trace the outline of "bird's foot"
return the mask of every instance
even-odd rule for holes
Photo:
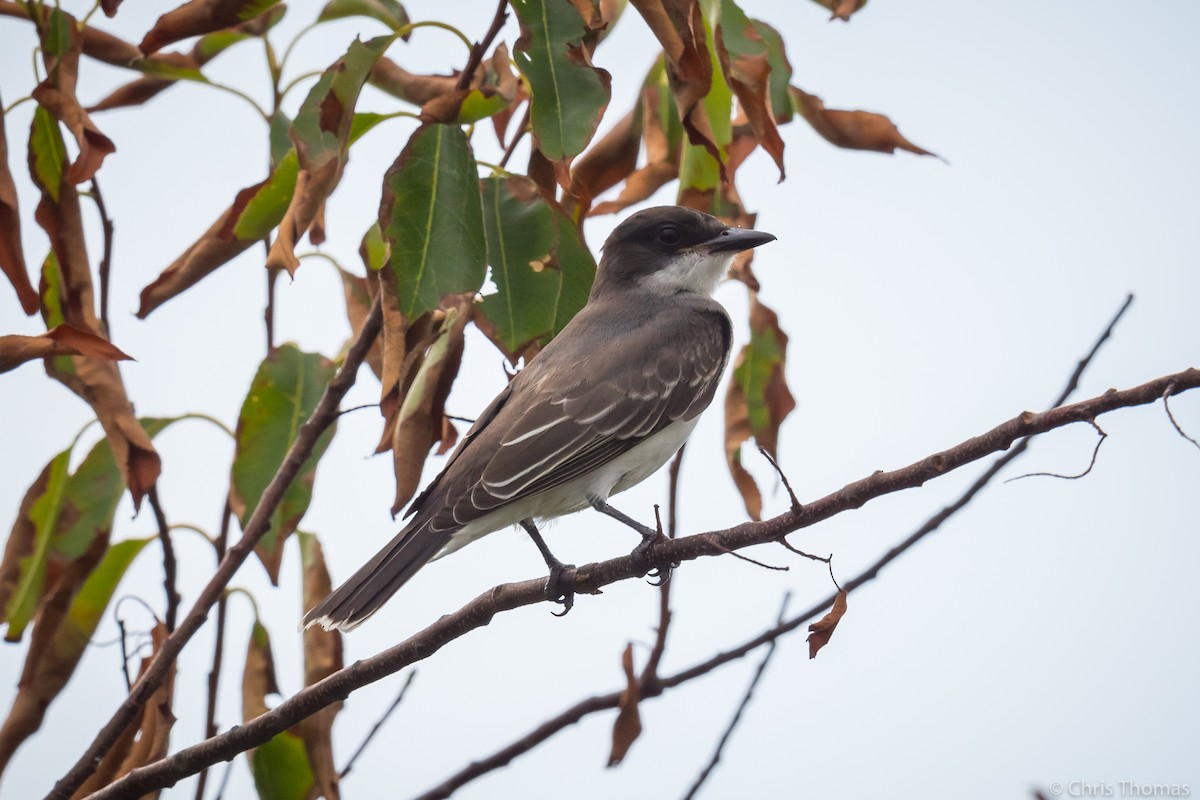
[[[674,562],[664,567],[652,567],[650,559],[650,551],[654,545],[661,541],[668,541],[666,537],[659,531],[650,530],[649,535],[644,535],[642,540],[631,553],[635,566],[651,579],[650,584],[656,586],[662,586],[670,579],[673,569],[679,567],[679,562]]]
[[[550,564],[550,572],[546,582],[545,590],[546,598],[552,602],[562,605],[562,611],[552,612],[555,616],[564,617],[573,607],[575,594],[574,585],[574,576],[566,577],[566,571],[575,569],[574,565],[557,562]]]

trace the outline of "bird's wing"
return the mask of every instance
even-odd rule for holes
[[[449,515],[439,514],[435,527],[460,526],[502,506],[558,486],[610,461],[675,421],[693,419],[709,405],[715,393],[728,356],[731,334],[728,318],[721,309],[685,310],[671,323],[656,328],[678,337],[668,342],[643,330],[621,330],[613,340],[581,349],[573,363],[556,365],[554,381],[525,386],[496,416],[494,423],[502,433],[490,440],[482,470],[475,475],[447,476],[456,487],[446,495]]]

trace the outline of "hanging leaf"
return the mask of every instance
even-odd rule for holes
[[[241,409],[236,432],[236,448],[232,469],[230,502],[243,527],[247,524],[262,495],[295,441],[301,424],[312,414],[326,386],[336,371],[335,365],[319,354],[303,352],[290,343],[277,348],[261,363]],[[318,463],[333,436],[336,426],[331,426],[318,440],[313,450],[272,515],[269,530],[259,541],[255,550],[273,582],[277,582],[285,538],[296,530],[310,503]]]
[[[783,420],[795,407],[795,402],[787,386],[784,374],[788,338],[779,326],[776,314],[758,301],[757,296],[752,295],[750,313],[751,338],[748,344],[743,347],[735,362],[725,401],[726,422],[725,445],[727,463],[751,518],[757,520],[761,518],[762,502],[761,494],[753,479],[741,463],[741,445],[752,436],[771,456],[776,458],[779,428]]]
[[[395,37],[381,36],[364,43],[354,40],[345,55],[328,68],[310,91],[291,126],[290,136],[297,152],[299,171],[291,200],[266,260],[268,269],[286,269],[291,275],[300,263],[293,253],[297,242],[313,223],[326,199],[338,184],[346,163],[355,106],[362,88],[371,70]]]
[[[22,246],[18,198],[15,183],[8,164],[8,152],[5,128],[5,117],[0,117],[0,269],[14,288],[23,311],[28,315],[36,313],[38,306],[38,296],[29,279]]]
[[[378,283],[374,275],[368,278],[362,278],[339,268],[345,299],[347,316],[352,332],[352,337],[356,338],[371,309],[375,296],[378,292]],[[368,352],[365,360],[378,379],[382,377],[382,345],[378,337]]]
[[[418,128],[385,176],[379,223],[390,249],[387,267],[381,272],[385,286],[396,298],[399,310],[409,321],[437,307],[445,295],[479,291],[486,274],[486,248],[476,167],[465,136],[459,127],[431,124]]]
[[[614,724],[612,739],[612,745],[607,763],[608,767],[616,766],[622,761],[631,746],[641,733],[642,729],[639,711],[641,688],[633,668],[633,647],[631,642],[625,649],[622,658],[622,665],[626,678],[626,686],[619,699],[619,712]]]
[[[719,209],[711,205],[711,200],[720,197],[719,188],[731,182],[728,170],[728,148],[732,140],[732,125],[733,93],[721,69],[714,38],[714,21],[696,13],[703,27],[696,29],[696,37],[704,35],[704,56],[710,59],[707,92],[696,105],[698,117],[708,123],[707,135],[697,142],[688,126],[688,119],[680,112],[689,141],[683,148],[680,171],[679,203],[720,216]],[[687,200],[689,195],[709,198],[706,204],[699,204],[695,199]],[[719,15],[719,8],[714,4],[708,7],[709,14],[715,17]],[[672,81],[677,104],[679,100],[679,91]],[[668,77],[672,75],[668,61]]]
[[[819,135],[838,147],[882,152],[892,154],[898,149],[921,155],[941,157],[914,144],[901,135],[896,126],[886,116],[859,110],[851,111],[827,109],[819,97],[807,93],[796,87],[791,87],[790,91],[795,111],[807,121]]]
[[[776,126],[772,104],[771,83],[772,64],[768,46],[764,43],[760,30],[733,0],[721,0],[721,23],[715,30],[714,43],[725,78],[738,98],[740,110],[748,119],[758,144],[769,153],[778,168],[781,182],[785,176],[783,157],[784,144]]]
[[[810,659],[815,658],[816,654],[828,643],[840,621],[846,612],[847,608],[847,594],[846,590],[840,590],[830,611],[820,620],[809,625],[810,634],[808,638]]]
[[[10,335],[0,337],[0,373],[6,372],[29,360],[65,355],[77,355],[106,360],[131,360],[129,356],[107,340],[64,323],[43,334],[36,336]]]
[[[337,800],[339,775],[333,761],[332,728],[335,718],[341,707],[341,703],[334,703],[306,718],[297,725],[320,795],[330,800]],[[343,664],[342,632],[335,630],[326,631],[318,625],[304,630],[304,680],[307,688],[341,669]],[[307,609],[313,607],[332,592],[332,585],[320,543],[314,534],[299,533],[303,586],[302,608]]]
[[[729,116],[713,118],[705,102],[714,89],[714,69],[708,41],[710,30],[697,0],[630,0],[662,45],[666,59],[666,74],[674,96],[680,120],[691,144],[704,149],[720,169],[723,161],[722,150],[713,127],[728,123]]]
[[[322,22],[356,16],[361,16],[376,19],[395,31],[409,23],[409,18],[404,8],[395,0],[329,0],[318,15],[317,22]]]
[[[247,752],[259,800],[305,800],[315,788],[315,780],[302,738],[289,729],[274,736],[270,741]],[[280,694],[277,681],[269,635],[266,628],[256,619],[249,641],[243,674],[242,689],[243,721],[247,722],[267,712],[266,696]]]
[[[4,768],[19,745],[40,728],[48,707],[64,688],[77,666],[120,581],[133,559],[151,539],[136,539],[121,542],[110,547],[98,540],[90,549],[92,555],[86,563],[78,562],[69,566],[39,608],[20,681],[8,715],[0,729],[0,773]]]
[[[572,158],[582,152],[592,137],[609,101],[611,78],[607,71],[593,67],[582,40],[589,28],[577,10],[562,0],[515,0],[512,4],[520,22],[521,36],[513,49],[517,67],[527,81],[531,95],[530,118],[534,142],[541,154],[564,170]],[[566,181],[565,171],[561,180]]]
[[[442,439],[444,404],[459,368],[464,347],[464,329],[471,316],[472,296],[464,295],[443,314],[437,337],[429,347],[399,408],[392,438],[393,459],[396,481],[396,492],[391,511],[394,517],[408,503],[418,488],[423,466],[430,449]]]
[[[848,22],[853,14],[860,10],[867,4],[867,0],[815,0],[813,1],[830,10],[832,14],[829,21],[838,20]]]
[[[154,26],[146,34],[139,46],[141,52],[148,55],[169,44],[188,38],[229,28],[256,18],[273,11],[276,4],[270,0],[191,0],[159,17]]]
[[[49,22],[43,29],[42,47],[47,76],[32,92],[33,99],[55,119],[63,123],[76,139],[79,155],[63,174],[64,179],[74,185],[91,179],[99,169],[105,157],[116,150],[114,143],[98,129],[82,107],[76,95],[78,68],[82,45],[75,18],[55,6],[50,15]]]

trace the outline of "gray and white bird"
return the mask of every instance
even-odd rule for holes
[[[713,398],[731,350],[731,323],[723,307],[710,297],[738,252],[775,240],[772,234],[727,226],[715,217],[673,205],[644,210],[623,221],[607,239],[587,305],[483,410],[442,470],[405,513],[411,519],[392,541],[334,592],[306,614],[302,624],[350,631],[375,612],[428,561],[499,529],[520,523],[531,536],[551,569],[547,593],[561,596],[569,608],[570,594],[556,588],[564,565],[552,556],[536,530],[535,520],[546,520],[591,507],[637,529],[644,539],[635,552],[646,552],[658,532],[609,507],[607,499],[652,475],[678,451]]]

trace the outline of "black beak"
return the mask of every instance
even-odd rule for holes
[[[740,252],[776,240],[775,236],[765,232],[749,229],[727,227],[716,236],[704,243],[710,252]]]

